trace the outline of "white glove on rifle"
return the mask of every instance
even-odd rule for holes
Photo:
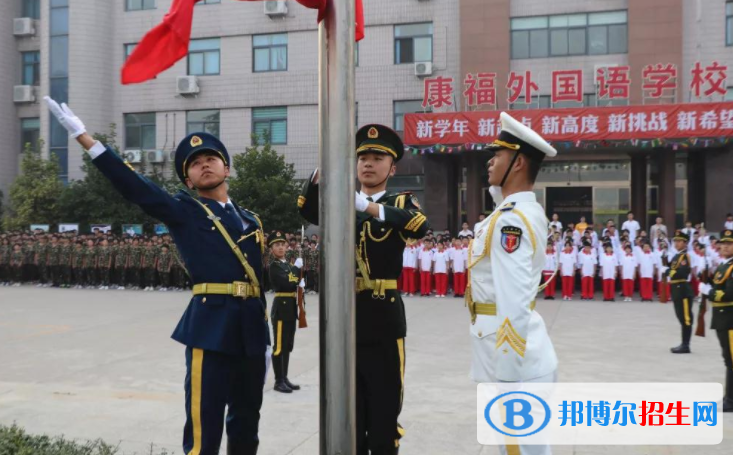
[[[661,271],[662,275],[663,274],[668,270],[669,270],[669,267],[665,266],[662,266]]]
[[[701,294],[707,296],[705,295],[709,294],[712,289],[712,286],[706,283],[700,283],[698,287],[698,289]]]
[[[299,284],[299,288],[300,287],[304,289],[305,287],[305,283],[304,279],[301,279]]]
[[[302,268],[303,266],[303,259],[299,257],[299,258],[296,259],[294,265],[298,268]]]
[[[369,202],[366,197],[357,192],[355,192],[355,207],[357,211],[361,212],[365,212],[368,208]]]
[[[87,132],[84,124],[64,102],[59,107],[59,104],[48,96],[44,97],[50,111],[58,121],[68,132],[71,138],[75,138]]]

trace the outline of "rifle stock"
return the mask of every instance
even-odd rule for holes
[[[700,308],[698,314],[695,336],[705,337],[705,325],[706,301],[707,299],[705,295],[701,295],[701,301]],[[707,270],[707,264],[701,275],[701,282],[707,284],[709,280]]]

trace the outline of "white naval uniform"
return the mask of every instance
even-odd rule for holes
[[[543,320],[539,313],[531,309],[531,303],[536,299],[542,271],[544,267],[548,225],[543,208],[537,203],[534,192],[521,192],[510,195],[489,217],[477,225],[476,236],[469,251],[470,287],[467,291],[474,303],[496,303],[496,316],[476,314],[475,322],[470,327],[473,355],[470,377],[477,382],[525,382],[542,378],[554,378],[557,367],[557,357]],[[502,229],[509,227],[520,228],[522,233],[518,248],[509,254],[502,245]]]

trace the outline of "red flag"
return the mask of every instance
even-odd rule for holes
[[[194,6],[198,0],[174,0],[170,10],[161,23],[146,34],[136,47],[123,66],[121,73],[122,84],[140,83],[153,78],[187,55],[190,39]],[[361,0],[355,0],[356,30],[356,42],[364,38],[363,4]],[[327,0],[296,0],[307,8],[318,9],[318,22],[324,19],[327,8]],[[242,1],[260,1],[258,0],[238,0]]]

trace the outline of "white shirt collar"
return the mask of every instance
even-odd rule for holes
[[[513,202],[536,202],[536,194],[532,191],[524,191],[520,192],[514,193],[509,196],[505,198],[502,205]]]
[[[224,204],[224,202],[217,201],[222,208],[225,208],[226,204],[232,204],[233,207],[233,204],[230,198],[227,198],[227,200]]]
[[[386,192],[386,190],[381,192],[380,192],[370,196],[365,193],[362,191],[360,191],[360,195],[364,196],[365,197],[371,197],[373,202],[377,202]]]

